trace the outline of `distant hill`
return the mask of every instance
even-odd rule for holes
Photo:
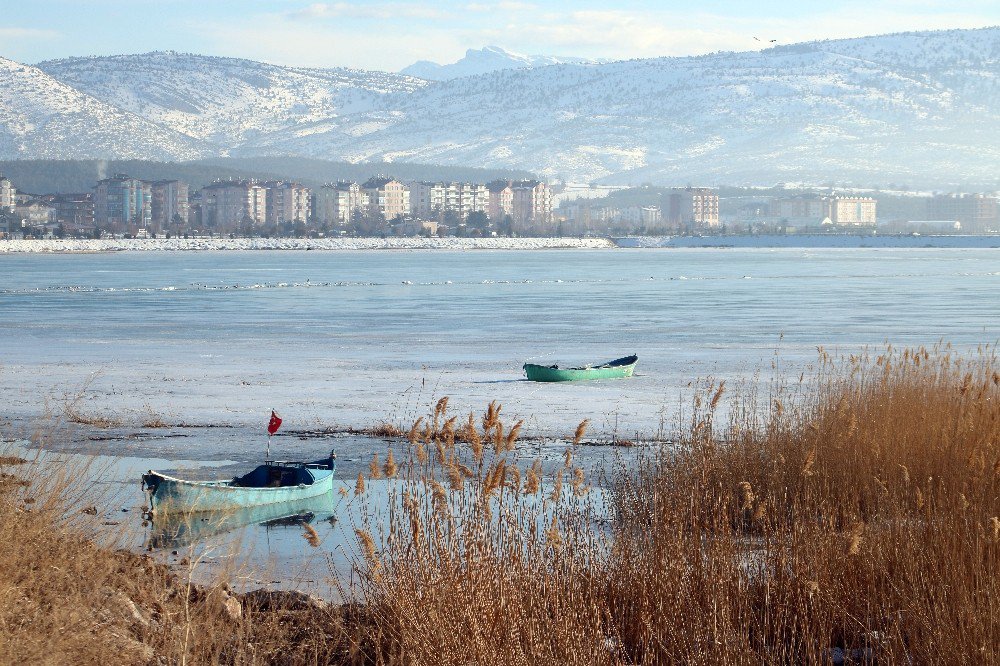
[[[401,70],[399,74],[435,81],[442,81],[462,77],[479,75],[506,69],[518,69],[539,67],[560,64],[596,64],[601,61],[583,58],[517,54],[506,50],[498,46],[487,46],[481,49],[469,49],[463,58],[453,63],[443,65],[429,61],[419,61]]]
[[[130,56],[67,59],[28,66],[0,59],[0,159],[94,158],[184,161],[223,157],[256,158],[287,155],[350,163],[410,163],[526,170],[554,179],[621,184],[712,184],[837,183],[863,185],[892,182],[919,187],[1000,187],[1000,27],[974,30],[942,30],[786,45],[760,51],[589,64],[556,64],[503,69],[436,82],[394,73],[281,67],[252,61],[162,52]]]
[[[378,174],[389,174],[404,180],[442,180],[484,182],[498,178],[531,178],[530,172],[404,163],[363,163],[357,164],[291,157],[264,157],[260,158],[215,158],[185,163],[136,160],[29,160],[0,161],[0,174],[7,176],[19,190],[35,194],[50,193],[89,192],[99,179],[117,173],[125,173],[144,180],[180,179],[198,189],[220,178],[294,179],[313,188],[340,179],[360,181]]]
[[[191,159],[214,153],[214,148],[167,125],[163,125],[123,109],[111,102],[98,99],[50,76],[41,69],[0,58],[0,158],[24,157],[59,159],[91,157],[104,158]]]
[[[165,51],[133,55],[73,58],[39,63],[37,67],[47,75],[88,95],[162,126],[169,127],[214,148],[215,154],[272,132],[371,109],[382,96],[397,92],[411,92],[425,85],[425,81],[397,74],[341,68],[331,69],[285,67],[241,59],[204,56]]]

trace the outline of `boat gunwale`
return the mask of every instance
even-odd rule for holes
[[[638,362],[638,356],[633,354],[595,365],[567,368],[556,365],[544,365],[529,363],[523,364],[523,370],[529,381],[544,382],[574,382],[579,381],[621,379],[631,377]]]
[[[195,481],[177,478],[154,470],[149,470],[142,476],[154,475],[159,477],[163,480],[187,486],[210,488],[214,490],[243,491],[251,490],[258,491],[278,491],[293,488],[310,487],[332,475],[335,470],[330,467],[317,466],[313,468],[305,467],[306,470],[313,469],[329,471],[330,475],[323,475],[318,478],[312,473],[313,480],[310,484],[298,484],[286,486],[239,486],[231,485],[232,481],[217,480],[203,481]]]

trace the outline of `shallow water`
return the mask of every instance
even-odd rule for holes
[[[866,345],[930,345],[941,339],[965,348],[995,341],[1000,333],[1000,249],[795,249],[743,248],[525,251],[281,252],[0,256],[0,337],[0,400],[4,406],[3,436],[33,436],[36,444],[50,449],[97,452],[128,461],[114,480],[133,498],[108,511],[138,524],[138,474],[149,467],[205,478],[228,478],[257,464],[267,443],[262,430],[273,407],[286,422],[271,444],[272,454],[285,459],[314,459],[334,447],[340,455],[337,478],[349,488],[374,453],[405,455],[399,444],[341,432],[389,420],[405,427],[447,394],[453,413],[480,412],[490,400],[500,400],[507,423],[524,418],[523,434],[549,437],[519,444],[523,461],[539,455],[555,466],[564,448],[556,438],[570,436],[581,418],[592,418],[588,438],[653,436],[676,420],[690,381],[710,374],[733,383],[760,373],[797,372],[816,358],[816,347],[849,352]],[[298,523],[260,521],[224,534],[255,562],[247,582],[278,580],[293,586],[328,585],[330,568],[350,577],[342,554],[353,535],[340,511],[309,511],[327,551],[309,548]],[[630,353],[639,354],[637,376],[629,380],[568,384],[535,384],[521,380],[521,363],[605,360]],[[596,447],[581,450],[588,470],[609,465],[622,451]],[[231,563],[223,545],[211,547],[202,564],[208,572]],[[75,414],[107,417],[106,424],[67,423],[67,408]],[[159,550],[167,561],[183,560],[185,547]]]
[[[815,358],[817,346],[850,352],[865,344],[928,345],[942,339],[963,347],[996,340],[1000,328],[1000,249],[796,249],[750,248],[518,251],[147,253],[0,257],[0,335],[12,342],[1,350],[0,396],[18,424],[37,416],[45,399],[58,404],[82,394],[78,407],[86,413],[110,414],[132,428],[151,420],[169,424],[232,425],[236,431],[163,438],[142,454],[245,460],[262,445],[258,432],[271,407],[283,413],[287,428],[366,426],[388,419],[405,425],[445,394],[459,411],[482,409],[489,400],[500,399],[509,418],[525,418],[525,432],[566,437],[582,418],[592,418],[592,432],[630,436],[653,433],[676,415],[677,402],[692,379],[709,374],[732,380],[769,370],[774,357],[793,370]],[[567,385],[534,384],[522,380],[521,363],[605,360],[630,353],[639,354],[638,376],[631,380]]]
[[[242,591],[260,588],[300,590],[335,600],[349,597],[356,574],[353,566],[361,560],[355,529],[368,530],[380,545],[384,541],[392,511],[399,513],[403,491],[429,498],[430,492],[424,485],[395,480],[367,478],[363,494],[354,493],[358,471],[368,474],[368,458],[340,458],[333,491],[326,495],[309,499],[224,512],[148,516],[148,500],[137,480],[149,468],[190,479],[227,479],[249,470],[246,464],[225,460],[207,461],[108,456],[36,449],[30,441],[0,442],[0,455],[22,457],[30,462],[16,471],[31,476],[31,464],[39,464],[46,474],[66,473],[71,480],[68,493],[70,513],[97,509],[92,521],[84,523],[114,546],[146,553],[199,583],[210,584],[222,578]],[[650,450],[577,447],[573,463],[588,471],[587,484],[592,487],[584,498],[575,498],[567,481],[559,510],[587,510],[590,517],[606,519],[603,473],[627,466]],[[553,487],[546,481],[541,495],[523,498],[521,506],[543,531],[557,506],[545,499]],[[544,472],[550,479],[563,462],[564,443],[546,442],[518,454],[542,459]],[[305,535],[307,523],[315,532],[318,544],[310,545]],[[461,494],[450,495],[456,513]],[[403,460],[405,446],[396,443],[397,455]]]

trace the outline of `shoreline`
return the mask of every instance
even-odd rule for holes
[[[190,238],[120,239],[0,239],[0,255],[47,254],[94,254],[128,252],[290,251],[349,252],[380,251],[518,251],[572,249],[578,250],[627,249],[639,250],[662,249],[700,249],[704,250],[755,249],[995,249],[1000,247],[1000,235],[927,235],[923,236],[884,234],[743,234],[739,235],[678,236],[570,237],[517,238],[499,237],[482,238],[370,237],[346,238]]]
[[[310,239],[274,238],[238,238],[86,239],[0,240],[0,254],[67,254],[133,252],[249,251],[360,251],[383,250],[538,250],[561,249],[611,249],[618,246],[609,238],[450,238],[394,237],[390,238],[332,238]]]

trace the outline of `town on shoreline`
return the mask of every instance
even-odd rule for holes
[[[1000,207],[996,195],[964,193],[878,196],[876,192],[822,188],[751,188],[582,186],[531,179],[495,179],[488,182],[405,181],[380,174],[363,182],[339,181],[312,188],[296,181],[247,178],[218,179],[197,191],[181,180],[145,180],[122,173],[98,180],[90,192],[37,194],[20,191],[11,180],[0,175],[0,239],[29,240],[227,239],[490,238],[608,238],[638,236],[813,234],[958,234],[1000,234]]]

